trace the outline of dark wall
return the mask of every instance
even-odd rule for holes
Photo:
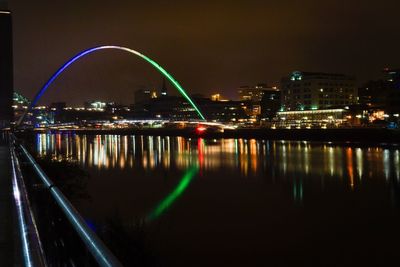
[[[0,128],[7,125],[11,121],[13,114],[12,110],[13,84],[13,71],[12,36],[12,27],[11,14],[8,14],[0,10]]]

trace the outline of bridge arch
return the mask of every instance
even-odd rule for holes
[[[39,100],[42,96],[48,89],[50,86],[67,68],[80,59],[88,55],[98,51],[108,49],[124,51],[137,56],[149,63],[170,81],[173,85],[178,91],[192,106],[196,111],[199,116],[202,120],[205,120],[205,117],[197,106],[177,80],[155,61],[143,54],[139,52],[129,48],[120,46],[108,45],[99,46],[87,49],[79,53],[70,59],[55,72],[36,94],[28,109],[18,122],[17,127],[22,122],[27,112],[29,112],[34,105],[36,105]]]

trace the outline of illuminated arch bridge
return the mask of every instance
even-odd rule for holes
[[[70,66],[75,62],[84,57],[95,52],[108,49],[124,51],[137,56],[143,59],[149,63],[168,79],[178,91],[191,105],[196,111],[199,116],[202,120],[206,120],[204,116],[198,107],[179,83],[177,80],[155,61],[139,52],[132,49],[126,47],[118,46],[106,45],[108,46],[99,46],[88,49],[81,52],[73,57],[69,60],[57,70],[38,92],[35,96],[28,109],[27,112],[34,106],[35,106],[44,93],[45,93],[52,83]],[[19,120],[17,125],[20,125],[24,118],[26,113]]]

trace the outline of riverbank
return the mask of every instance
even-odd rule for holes
[[[334,142],[348,142],[383,143],[400,143],[400,130],[396,130],[369,128],[339,129],[268,129],[262,128],[254,129],[248,128],[244,129],[226,130],[223,132],[211,132],[205,131],[200,133],[193,129],[178,129],[156,128],[150,129],[109,129],[111,130],[96,129],[56,130],[60,132],[73,132],[79,134],[107,134],[130,135],[174,136],[190,137],[194,138],[198,137],[211,138],[235,138],[279,140],[292,140]]]

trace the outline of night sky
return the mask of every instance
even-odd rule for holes
[[[73,0],[65,1],[43,0],[39,1],[15,0],[8,4],[13,13],[14,30],[15,88],[30,98],[60,65],[73,55],[86,48],[102,44],[113,44],[126,46],[146,54],[168,70],[190,93],[201,93],[207,96],[215,92],[222,92],[227,98],[237,98],[237,87],[264,82],[275,85],[281,77],[294,70],[336,72],[356,75],[359,82],[380,77],[383,67],[400,67],[400,1],[284,1],[205,1],[131,1]],[[82,103],[85,99],[100,99],[128,104],[134,102],[133,95],[136,89],[162,86],[162,77],[144,61],[118,51],[103,51],[86,58],[74,66],[57,81],[41,103],[64,100],[72,104]]]

